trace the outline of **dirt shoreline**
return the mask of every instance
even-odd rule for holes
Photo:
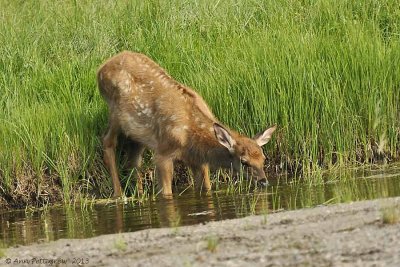
[[[88,239],[77,240],[65,239],[48,243],[10,248],[4,251],[5,256],[0,259],[0,266],[78,266],[74,263],[88,263],[84,266],[400,266],[400,223],[389,224],[383,222],[382,210],[386,207],[396,206],[398,212],[400,205],[400,197],[357,202],[277,213],[209,223],[203,225],[187,226],[175,228],[150,229],[136,232],[106,235]]]

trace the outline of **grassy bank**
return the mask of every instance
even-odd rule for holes
[[[252,135],[267,124],[278,123],[279,129],[276,136],[266,149],[272,166],[278,165],[282,169],[300,169],[307,172],[319,166],[328,167],[339,164],[352,164],[396,156],[399,152],[400,108],[400,7],[398,0],[368,1],[361,2],[340,0],[294,1],[197,1],[146,1],[0,1],[0,127],[0,203],[42,203],[61,199],[68,201],[71,197],[94,192],[102,196],[108,196],[112,190],[101,160],[100,137],[106,126],[106,107],[98,92],[95,81],[95,70],[104,60],[122,50],[135,50],[149,55],[178,80],[194,88],[202,94],[219,119],[231,127]]]

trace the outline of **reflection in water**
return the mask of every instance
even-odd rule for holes
[[[396,196],[400,196],[400,174],[398,168],[384,170],[388,175],[383,175],[378,171],[358,174],[360,178],[354,179],[354,174],[348,177],[341,175],[341,178],[329,177],[319,184],[310,184],[304,181],[278,182],[264,190],[258,190],[245,193],[233,193],[229,190],[221,190],[208,195],[204,194],[200,195],[188,190],[181,195],[175,195],[173,199],[166,199],[160,198],[141,203],[130,201],[124,204],[111,201],[106,204],[95,204],[91,207],[85,208],[71,206],[53,207],[45,210],[27,211],[22,210],[0,213],[0,242],[7,246],[37,242],[46,242],[63,238],[85,238],[104,234],[135,231],[148,228],[167,227],[175,227],[218,220],[241,217],[253,214],[265,214],[269,212],[284,209],[294,209],[332,203]]]

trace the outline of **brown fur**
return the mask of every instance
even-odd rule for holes
[[[173,162],[179,159],[192,169],[195,179],[195,184],[198,189],[210,190],[209,165],[214,168],[232,168],[237,172],[240,168],[240,161],[244,159],[254,172],[255,176],[265,178],[263,170],[264,156],[260,147],[257,142],[263,143],[261,139],[263,133],[259,134],[256,140],[251,139],[220,125],[201,96],[194,91],[171,78],[162,68],[149,58],[142,54],[125,51],[107,60],[98,70],[97,77],[100,93],[109,105],[109,123],[107,133],[103,139],[104,153],[104,159],[113,181],[114,191],[115,196],[121,196],[121,188],[115,161],[115,150],[117,135],[122,132],[134,141],[134,148],[130,155],[132,164],[135,168],[140,166],[142,150],[146,147],[154,150],[157,174],[159,181],[159,187],[164,195],[170,195],[172,191],[171,187],[173,172]],[[268,133],[272,133],[276,128],[270,128]]]

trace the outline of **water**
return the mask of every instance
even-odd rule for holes
[[[272,186],[262,190],[239,190],[240,186],[233,186],[214,192],[210,195],[198,195],[189,189],[169,200],[159,198],[141,203],[130,201],[122,204],[112,200],[102,203],[93,204],[83,208],[79,206],[65,206],[53,207],[42,210],[17,210],[0,213],[0,245],[6,246],[25,245],[37,242],[46,242],[63,238],[86,238],[106,234],[136,231],[148,228],[169,227],[176,227],[226,219],[236,218],[256,214],[265,214],[278,211],[335,203],[396,196],[400,196],[400,166],[392,166],[384,169],[348,172],[351,174],[338,174],[327,176],[323,176],[315,182],[311,183],[307,181],[287,181],[283,178],[278,181],[272,181]],[[232,193],[233,187],[237,192]]]

